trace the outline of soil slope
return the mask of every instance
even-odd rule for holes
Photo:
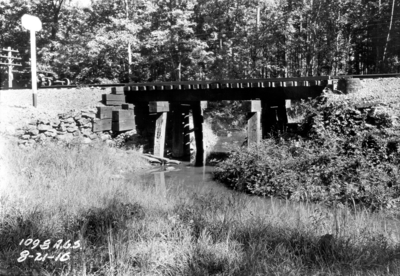
[[[81,89],[67,89],[69,90],[50,89],[38,90],[37,108],[33,107],[32,94],[32,90],[0,90],[0,134],[15,134],[18,128],[28,124],[31,120],[56,118],[58,113],[64,113],[73,109],[78,110],[98,106],[104,106],[101,102],[101,95],[111,93],[110,88],[103,89],[95,88],[85,88]]]

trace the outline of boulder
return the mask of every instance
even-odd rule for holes
[[[48,131],[50,128],[51,130],[51,126],[49,125],[40,124],[38,127],[38,129],[40,133]]]
[[[38,135],[39,134],[39,130],[37,129],[33,129],[29,130],[25,133],[32,135]]]

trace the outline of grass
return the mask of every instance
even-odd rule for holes
[[[349,275],[400,275],[399,219],[383,213],[371,213],[365,210],[329,209],[318,205],[291,203],[268,198],[254,197],[234,192],[216,184],[202,183],[188,187],[177,179],[170,178],[166,180],[166,194],[159,193],[160,185],[139,176],[147,166],[135,152],[127,153],[101,145],[93,147],[84,147],[80,145],[62,146],[50,145],[27,150],[20,149],[12,142],[2,140],[0,200],[0,274],[9,275]],[[16,261],[26,247],[18,245],[21,239],[29,238],[44,240],[51,239],[51,246],[59,239],[75,241],[80,240],[81,249],[71,250],[71,259],[65,262],[50,260],[35,262],[32,258],[20,263]],[[48,253],[54,249],[30,251]],[[121,178],[125,174],[130,175],[129,179]]]

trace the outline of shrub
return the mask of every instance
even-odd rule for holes
[[[248,149],[233,148],[229,158],[217,165],[214,174],[214,178],[237,190],[261,196],[273,196],[297,201],[320,202],[330,205],[336,204],[353,206],[361,204],[374,210],[392,208],[396,207],[400,197],[399,172],[397,166],[386,156],[386,147],[371,135],[360,137],[339,138],[332,136],[322,142],[304,141],[301,146],[297,146],[291,141],[264,140],[259,147],[254,146]]]

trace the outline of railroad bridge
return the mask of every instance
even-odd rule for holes
[[[320,95],[325,87],[334,86],[338,81],[328,76],[321,77],[290,78],[202,81],[143,83],[133,83],[127,84],[123,87],[112,87],[112,94],[104,94],[102,100],[108,110],[113,109],[112,121],[104,121],[105,116],[100,115],[95,127],[98,131],[107,124],[112,124],[112,129],[116,131],[122,131],[135,128],[140,129],[152,128],[154,132],[154,155],[163,157],[166,133],[167,119],[172,125],[172,154],[176,159],[189,154],[189,143],[188,136],[189,132],[194,131],[196,146],[195,165],[202,165],[204,160],[203,129],[203,113],[207,106],[207,101],[232,100],[245,100],[245,110],[248,114],[248,144],[260,142],[261,137],[268,133],[273,125],[278,123],[282,125],[287,124],[286,108],[292,101],[316,97]],[[193,116],[194,129],[189,129],[189,110]],[[128,110],[116,110],[118,106]],[[347,85],[350,90],[351,85]]]

